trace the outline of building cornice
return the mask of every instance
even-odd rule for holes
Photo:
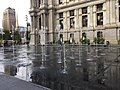
[[[74,9],[74,8],[77,9],[84,7],[93,5],[101,3],[105,3],[107,1],[105,0],[89,0],[85,1],[77,2],[72,3],[68,4],[70,3],[65,3],[61,5],[56,5],[55,7],[58,12],[62,10],[62,11],[66,11]]]
[[[30,8],[29,14],[30,13],[36,13],[37,11],[38,10],[34,7]]]

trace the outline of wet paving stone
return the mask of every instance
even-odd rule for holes
[[[44,86],[49,88],[53,90],[119,90],[120,88],[120,47],[118,46],[113,46],[107,47],[104,45],[80,45],[74,44],[76,45],[54,45],[34,46],[27,47],[26,45],[15,46],[15,49],[7,47],[5,49],[1,47],[0,58],[0,72],[16,77],[20,79]],[[13,52],[14,49],[14,54]]]

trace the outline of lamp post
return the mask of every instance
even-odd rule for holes
[[[28,39],[29,41],[28,36],[28,16],[26,14],[26,27],[27,25],[26,30],[26,42],[27,46],[29,43]]]
[[[10,33],[11,33],[12,42],[13,52],[13,61],[14,59],[14,31],[15,29],[13,25],[12,24],[12,29]]]
[[[95,34],[94,25],[93,27],[93,43],[95,38]]]
[[[47,32],[48,28],[46,26],[45,29],[45,39],[46,45],[48,43]]]
[[[36,27],[35,32],[36,36],[35,37],[35,43],[37,46],[38,36],[38,29]]]

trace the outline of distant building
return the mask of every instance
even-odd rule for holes
[[[19,27],[19,31],[21,38],[21,42],[23,45],[26,41],[26,36],[25,38],[26,31],[26,27],[20,26]]]
[[[18,30],[20,34],[21,38],[22,42],[21,40],[22,44],[24,44],[26,43],[26,33],[27,29],[30,33],[31,30],[30,29],[30,24],[26,27],[20,26],[19,25]]]
[[[17,70],[16,66],[9,65],[5,65],[4,68],[4,70],[5,74],[13,76],[15,76],[17,72]]]
[[[16,14],[15,9],[8,7],[8,8],[4,10],[3,15],[2,25],[4,30],[12,30],[13,26],[15,30],[16,26]]]

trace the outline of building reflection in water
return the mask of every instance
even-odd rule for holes
[[[16,66],[10,65],[4,65],[4,73],[8,75],[14,76],[17,75],[17,70]]]
[[[120,90],[120,50],[119,48],[99,46],[97,45],[91,46],[93,45],[74,45],[70,44],[72,45],[65,45],[64,47],[61,45],[45,45],[43,49],[43,52],[41,46],[29,47],[30,48],[22,47],[15,47],[15,51],[14,55],[10,52],[12,52],[12,48],[9,49],[5,48],[3,53],[2,51],[0,55],[5,55],[1,58],[0,69],[2,73],[3,71],[7,74],[17,77],[21,78],[24,80],[28,81],[32,81],[32,82],[52,89],[53,90]],[[43,66],[46,68],[41,68],[41,66]],[[15,57],[14,59],[12,58]]]
[[[77,45],[71,46],[73,45],[69,45],[65,47],[66,49],[64,52],[63,48],[64,50],[63,46],[54,46],[50,45],[52,46],[46,46],[45,52],[45,56],[49,55],[46,59],[44,63],[44,64],[46,68],[45,69],[41,69],[39,68],[42,64],[42,60],[40,57],[36,57],[36,58],[33,62],[33,68],[31,76],[32,82],[45,86],[52,89],[53,90],[119,90],[120,88],[120,84],[119,86],[120,80],[120,64],[116,63],[115,63],[111,60],[114,60],[115,59],[110,57],[113,56],[115,56],[116,53],[110,53],[110,50],[107,48],[99,46],[97,47],[85,45],[81,46]],[[67,73],[62,73],[62,71],[64,68],[64,54],[65,52],[66,60],[66,69]],[[77,65],[80,63],[81,63],[81,65]],[[39,51],[41,51],[39,47]],[[111,62],[113,62],[112,65]]]

